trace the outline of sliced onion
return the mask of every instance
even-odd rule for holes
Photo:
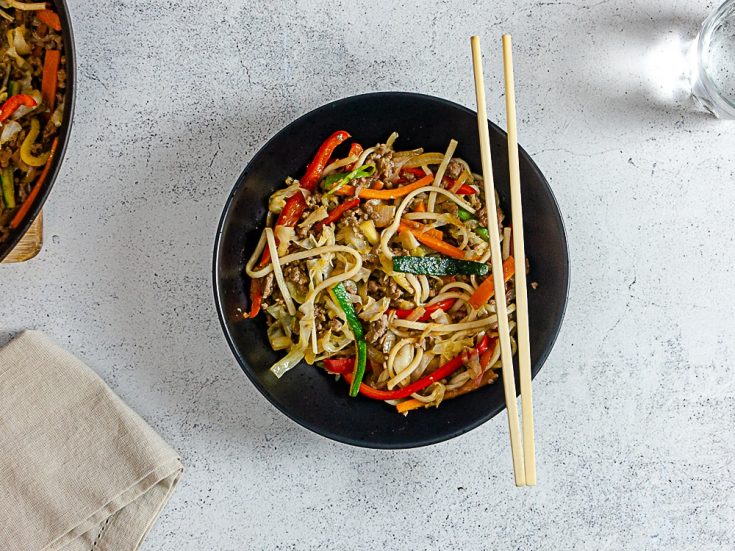
[[[64,108],[64,104],[60,104],[56,109],[51,117],[51,121],[57,128],[61,126],[63,119]]]
[[[33,11],[46,9],[46,4],[42,2],[30,3],[26,3],[15,0],[6,0],[6,3],[11,7],[21,10]]]
[[[288,252],[290,244],[296,237],[295,228],[281,225],[276,225],[274,232],[275,237],[277,240],[277,250],[279,256],[285,256]]]
[[[298,226],[303,229],[307,230],[312,227],[315,223],[328,217],[328,213],[327,208],[323,206],[319,206],[319,207],[310,213],[303,222],[301,222]]]
[[[368,298],[369,301],[359,314],[359,317],[366,322],[371,322],[378,321],[386,311],[390,304],[390,299],[387,297],[383,297],[377,301],[371,297]]]
[[[419,167],[425,165],[437,165],[441,164],[445,157],[444,153],[424,153],[424,154],[413,157],[407,161],[404,165],[405,168],[414,168]]]
[[[27,55],[31,53],[31,48],[26,41],[24,35],[25,29],[25,25],[20,25],[22,26],[16,28],[11,31],[13,38],[12,45],[17,53],[21,55]]]
[[[10,120],[3,126],[2,133],[0,133],[0,145],[5,144],[15,136],[22,130],[22,126],[16,121]]]
[[[381,227],[386,227],[393,222],[396,207],[393,205],[386,205],[380,204],[374,207],[373,212],[374,213],[371,217],[376,227],[383,228]]]

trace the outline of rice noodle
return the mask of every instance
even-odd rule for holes
[[[413,347],[415,352],[413,358],[407,367],[398,373],[391,379],[387,383],[387,388],[391,390],[402,381],[409,377],[419,364],[423,356],[424,352],[421,347]]]
[[[433,186],[440,187],[447,167],[455,151],[458,144],[457,140],[451,139],[448,146],[443,159],[435,175]],[[427,209],[429,212],[433,212],[435,208],[436,198],[436,193],[430,193],[427,205]]]
[[[470,379],[470,375],[468,371],[463,371],[450,380],[449,383],[445,385],[446,390],[453,390],[462,386]]]
[[[412,339],[408,338],[404,338],[397,342],[391,349],[388,355],[386,362],[386,369],[390,375],[394,375],[394,365],[396,357],[403,347],[408,346],[412,343]]]
[[[450,299],[455,299],[456,301],[451,311],[455,313],[462,304],[470,301],[471,295],[466,293],[452,292],[447,292],[445,293],[440,293],[429,302],[428,305],[437,304],[435,303]]]
[[[497,323],[497,316],[494,315],[489,317],[475,321],[452,324],[441,324],[418,322],[396,319],[392,323],[392,325],[399,328],[405,328],[415,330],[427,330],[431,333],[453,333],[457,331],[477,329]]]
[[[511,233],[511,227],[505,227],[503,231],[502,255],[502,257],[505,261],[510,255]]]
[[[425,153],[416,156],[408,160],[404,165],[405,168],[416,168],[425,165],[437,165],[441,163],[444,157],[444,154],[436,152],[431,153]]]
[[[257,244],[253,253],[246,263],[246,272],[248,276],[252,278],[257,277],[263,277],[261,276],[254,276],[252,269],[255,264],[261,256],[264,249],[266,245],[266,235],[264,230],[261,234]],[[268,272],[265,274],[266,276]]]
[[[403,200],[398,207],[392,224],[382,231],[380,244],[381,249],[386,258],[391,259],[395,256],[390,250],[388,246],[388,242],[395,234],[398,229],[403,213],[407,206],[418,194],[432,191],[444,195],[472,214],[476,212],[473,207],[453,194],[442,188],[434,186],[426,186],[417,189],[409,193]]]
[[[415,303],[420,306],[424,302],[422,299],[423,290],[421,284],[419,280],[416,275],[405,273],[404,276],[410,285],[413,291]]]
[[[459,249],[465,249],[469,242],[469,231],[462,221],[458,218],[452,215],[444,213],[426,212],[415,212],[411,213],[405,213],[404,218],[408,220],[435,220],[441,224],[432,225],[431,227],[438,227],[443,224],[449,224],[457,228],[462,235],[462,239],[459,245]]]
[[[418,275],[418,279],[421,285],[422,290],[421,299],[421,303],[425,303],[429,298],[431,290],[429,285],[428,278],[424,275]]]
[[[386,147],[392,149],[394,143],[399,136],[399,134],[395,131],[391,133],[391,134],[388,138],[385,143]]]
[[[394,152],[393,159],[397,161],[404,160],[404,158],[409,158],[414,157],[420,155],[424,153],[424,148],[415,148],[417,149],[401,151]]]
[[[313,302],[318,294],[326,288],[331,287],[341,282],[352,278],[362,267],[362,257],[358,252],[348,247],[334,246],[330,247],[324,247],[321,249],[348,249],[342,252],[347,252],[356,258],[356,264],[350,269],[340,274],[328,278],[318,285],[308,294],[304,303],[300,308],[300,311],[306,305]],[[297,255],[289,255],[293,257]]]
[[[315,256],[325,255],[323,254],[341,252],[349,254],[359,260],[360,268],[362,265],[362,259],[359,252],[350,247],[342,245],[330,245],[314,248],[284,256],[280,258],[280,264],[283,265]],[[254,278],[260,278],[265,276],[273,271],[270,265],[256,271],[251,268],[262,250],[260,252],[256,246],[256,252],[246,265],[246,272],[249,277]]]
[[[333,173],[340,168],[344,167],[353,163],[358,160],[358,156],[352,155],[335,161],[331,163],[324,169],[322,173],[322,177],[327,176]]]
[[[458,288],[466,290],[470,295],[476,290],[470,285],[464,282],[458,281],[454,281],[456,282],[451,282],[445,285],[440,289],[440,293],[443,293],[452,288]]]
[[[354,165],[353,170],[363,166],[368,156],[375,151],[375,147],[370,147],[363,151],[361,155],[358,158]]]
[[[273,231],[270,227],[265,229],[265,234],[271,256],[271,261],[276,281],[290,315],[293,316],[297,313],[289,291],[286,285],[285,281],[279,260],[277,248]]]

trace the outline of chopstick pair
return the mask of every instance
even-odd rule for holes
[[[504,390],[508,420],[515,482],[517,486],[532,486],[536,484],[535,444],[534,438],[528,312],[525,255],[518,147],[511,36],[506,34],[502,38],[508,134],[508,148],[515,271],[515,281],[522,419],[522,446],[520,437],[514,369],[509,330],[499,231],[493,214],[497,209],[493,177],[480,40],[478,36],[471,36],[472,56],[477,107],[477,115],[481,154],[485,198],[488,215],[488,230],[490,238],[492,269],[494,282]]]

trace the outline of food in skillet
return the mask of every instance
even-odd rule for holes
[[[457,142],[453,139],[445,153],[394,150],[395,132],[384,143],[365,149],[353,141],[345,157],[332,160],[335,149],[352,137],[345,131],[337,131],[323,143],[301,179],[287,178],[286,187],[271,194],[266,226],[245,270],[251,281],[249,318],[265,311],[271,348],[289,352],[270,369],[279,378],[303,359],[311,365],[319,361],[325,370],[346,380],[351,397],[359,394],[397,406],[398,412],[432,406],[494,382],[500,363],[488,229],[488,213],[480,175],[474,174],[464,160],[453,157]],[[515,311],[510,227],[503,227],[503,213],[491,212],[489,222],[498,224],[502,241],[504,275],[512,335]]]
[[[44,3],[30,3],[13,0],[0,0],[0,243],[6,240],[10,232],[21,224],[29,211],[45,180],[56,148],[58,131],[63,118],[65,93],[65,62],[59,16]]]

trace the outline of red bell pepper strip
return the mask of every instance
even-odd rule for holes
[[[416,167],[414,168],[404,168],[403,167],[402,172],[408,173],[418,177],[421,178],[425,177],[427,175],[425,171],[420,168]]]
[[[306,200],[300,191],[287,199],[283,209],[277,219],[276,226],[295,227],[306,208]],[[271,258],[270,253],[270,249],[266,247],[263,252],[259,267],[264,267],[269,263]],[[278,244],[278,240],[276,237],[276,244]]]
[[[299,191],[287,199],[283,209],[277,219],[276,226],[280,226],[293,227],[297,224],[306,208],[306,201],[302,193]],[[251,309],[247,317],[252,318],[256,317],[260,311],[262,300],[262,291],[258,279],[251,279],[250,292]],[[270,249],[267,246],[264,250],[258,267],[261,268],[267,265],[271,259]],[[279,242],[276,237],[276,244]]]
[[[250,312],[245,317],[251,318],[255,318],[259,313],[262,305],[262,290],[260,284],[259,279],[252,278],[250,286],[250,301],[251,305]]]
[[[475,348],[465,352],[454,358],[430,374],[421,378],[405,387],[393,390],[380,390],[363,383],[360,386],[359,392],[369,398],[377,400],[392,400],[404,398],[427,387],[433,383],[450,376],[460,368],[467,361],[469,356],[474,352],[481,355],[489,348],[490,339],[486,334]],[[352,377],[351,368],[354,363],[354,358],[349,358],[350,364],[350,368],[340,373],[350,385],[352,382]],[[345,367],[346,362],[341,361],[338,363],[331,364],[333,368],[338,369]],[[327,363],[325,359],[325,367]]]
[[[478,193],[478,190],[471,186],[467,184],[462,184],[455,193],[458,195],[474,195]],[[445,186],[449,189],[452,189],[456,183],[456,181],[448,177],[444,177],[443,182],[449,185]]]
[[[348,132],[341,130],[334,133],[322,143],[314,158],[307,167],[305,175],[300,180],[301,187],[310,191],[314,189],[321,178],[322,173],[328,162],[335,148],[343,142],[351,137]]]
[[[459,195],[474,195],[478,193],[478,190],[471,186],[467,184],[463,184],[457,191],[456,194]]]
[[[364,150],[362,146],[358,142],[353,142],[350,147],[349,154],[348,152],[348,157],[353,157],[351,156],[359,157]],[[356,162],[351,164],[346,167],[348,172],[354,169]]]
[[[437,310],[441,310],[445,311],[452,307],[456,301],[456,299],[446,299],[424,307],[424,313],[415,321],[425,322],[431,320],[431,314]],[[408,318],[416,310],[412,309],[401,310],[403,309],[397,309],[395,310],[396,317],[403,319]]]
[[[319,232],[325,226],[337,221],[343,216],[345,212],[358,206],[360,202],[359,198],[353,198],[344,202],[333,209],[326,218],[318,222],[314,226],[314,231]]]
[[[32,96],[25,94],[18,94],[11,97],[1,105],[0,110],[0,122],[4,121],[10,117],[20,106],[35,107],[38,105],[36,101]]]
[[[336,374],[342,374],[348,371],[352,371],[354,366],[354,357],[346,357],[342,358],[328,358],[324,360],[324,364],[326,369],[330,372]]]

